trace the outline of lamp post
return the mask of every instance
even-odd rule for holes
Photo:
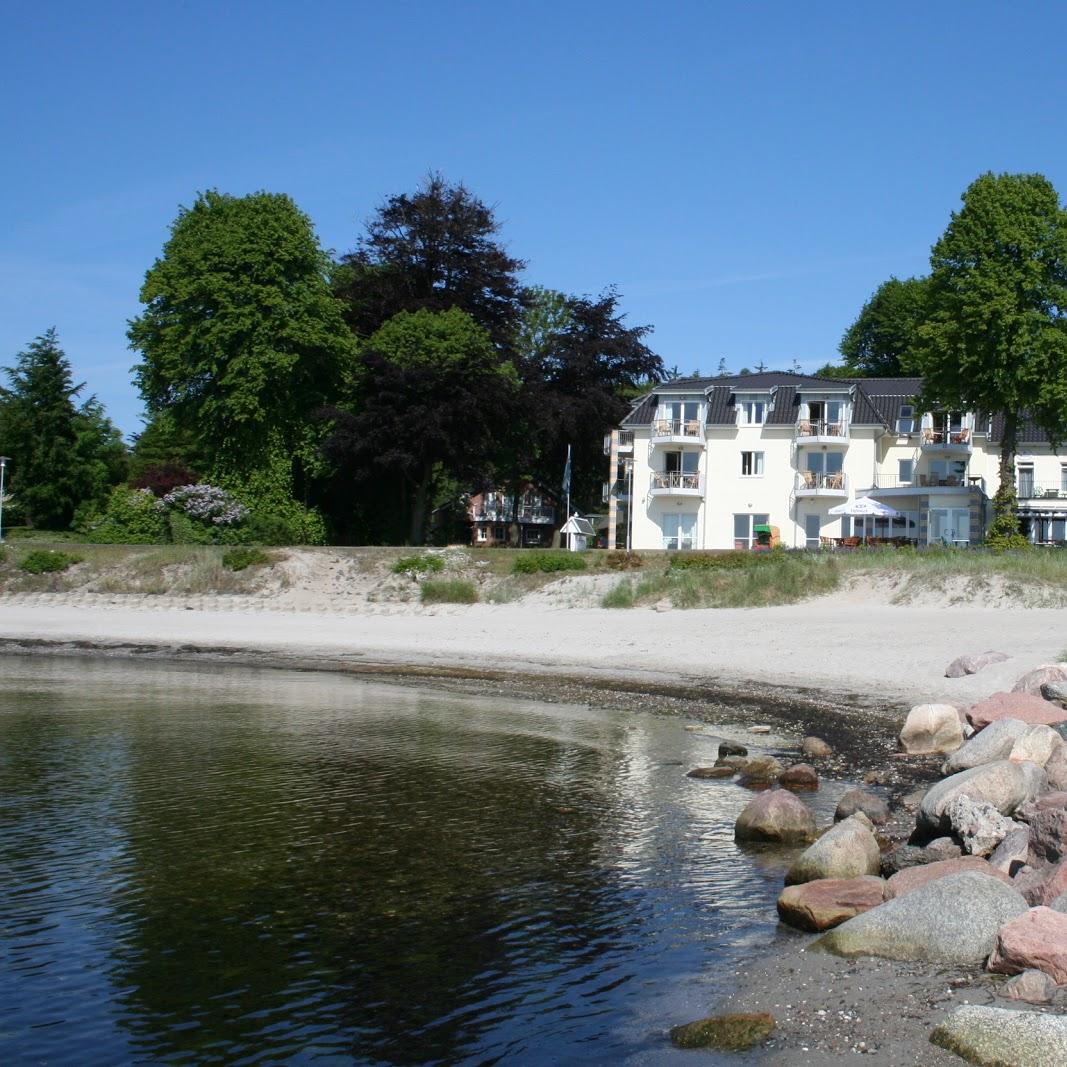
[[[9,458],[5,456],[0,456],[0,542],[3,542],[3,527],[2,523],[4,494],[4,479],[6,468]]]
[[[625,461],[625,472],[627,476],[629,484],[627,507],[626,542],[626,552],[631,551],[632,543],[632,526],[633,492],[634,462],[632,458]]]

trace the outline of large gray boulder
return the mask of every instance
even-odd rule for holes
[[[919,826],[929,830],[951,831],[951,825],[945,813],[948,806],[956,797],[964,794],[975,800],[987,802],[1003,814],[1009,815],[1022,805],[1033,799],[1047,788],[1047,780],[1043,770],[1032,763],[1000,760],[959,772],[935,784],[924,796],[920,805],[917,822]]]
[[[1060,664],[1045,664],[1028,672],[1021,677],[1013,687],[1012,692],[1018,692],[1041,693],[1043,685],[1067,682],[1067,670]]]
[[[899,736],[900,744],[903,751],[910,754],[951,753],[964,743],[963,727],[956,706],[947,704],[924,704],[915,706],[910,710]]]
[[[790,868],[785,877],[785,885],[794,885],[818,879],[847,879],[879,874],[880,850],[872,830],[872,824],[861,812],[836,824],[805,850]]]
[[[994,722],[971,738],[967,742],[948,757],[942,766],[942,774],[948,775],[1008,758],[1016,741],[1027,731],[1027,724],[1017,719],[1005,718]]]
[[[1036,724],[1028,727],[1026,731],[1016,739],[1008,758],[1016,762],[1028,761],[1044,767],[1055,751],[1064,746],[1064,741],[1056,731],[1044,724]]]
[[[938,879],[911,893],[893,899],[848,921],[821,937],[816,944],[842,956],[878,956],[892,959],[969,964],[984,961],[994,947],[998,930],[1004,923],[1027,910],[1027,903],[1014,889],[985,874],[967,872]]]
[[[965,1060],[980,1067],[1063,1067],[1067,1062],[1067,1018],[1038,1012],[1022,1011],[974,1005],[964,1005],[957,1008],[935,1028],[930,1037],[932,1043],[959,1055]]]
[[[735,839],[739,841],[752,841],[796,843],[810,841],[815,837],[816,827],[814,816],[804,803],[787,790],[775,789],[758,794],[741,812],[735,824]]]
[[[878,796],[859,789],[851,789],[842,795],[835,810],[834,819],[836,823],[850,817],[858,812],[862,812],[873,824],[880,825],[886,823],[890,817],[887,802]]]

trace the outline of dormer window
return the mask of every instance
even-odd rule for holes
[[[764,425],[766,418],[767,405],[765,400],[752,398],[738,398],[736,403],[738,411],[738,425]]]
[[[897,434],[911,434],[914,430],[914,406],[909,404],[902,404],[900,408],[897,423]]]

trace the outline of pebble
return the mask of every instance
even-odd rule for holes
[[[753,726],[750,726],[748,732],[755,734],[769,734],[771,731],[771,727],[766,725],[757,725]]]

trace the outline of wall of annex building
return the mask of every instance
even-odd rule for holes
[[[664,517],[669,514],[695,515],[697,538],[695,547],[704,547],[702,539],[705,517],[706,488],[708,483],[707,450],[696,445],[656,445],[654,449],[650,443],[650,427],[644,427],[634,431],[634,450],[633,499],[631,536],[634,549],[663,549]],[[698,470],[705,492],[702,497],[653,496],[651,492],[652,471],[663,471],[663,455],[670,450],[699,451]]]

